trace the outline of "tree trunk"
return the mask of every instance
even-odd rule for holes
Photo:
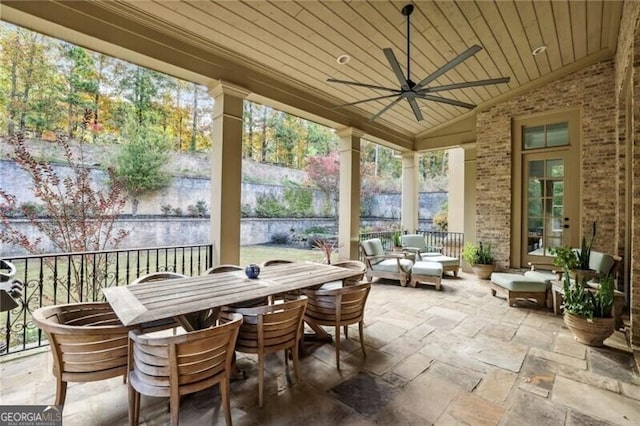
[[[25,129],[25,123],[27,108],[27,104],[29,96],[30,89],[32,84],[32,79],[34,64],[35,53],[37,38],[37,34],[33,34],[30,40],[31,47],[28,54],[29,60],[27,69],[26,76],[24,83],[24,89],[22,99],[22,108],[20,116],[20,130],[22,133]]]
[[[267,139],[266,135],[267,119],[267,111],[266,107],[263,107],[263,112],[262,131],[261,152],[261,162],[266,162],[267,148]]]
[[[198,88],[197,84],[193,83],[193,100],[192,133],[191,138],[190,151],[193,152],[196,150],[197,132],[198,110]]]

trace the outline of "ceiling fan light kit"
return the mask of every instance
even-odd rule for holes
[[[402,10],[402,14],[407,17],[407,74],[405,78],[404,72],[391,48],[384,48],[383,52],[400,85],[399,88],[391,88],[373,84],[329,78],[327,82],[350,85],[384,91],[390,94],[370,98],[337,106],[334,108],[342,108],[372,101],[395,98],[381,110],[370,118],[369,122],[373,121],[404,99],[409,103],[417,121],[423,120],[422,112],[417,100],[425,100],[452,105],[469,109],[474,109],[476,105],[449,98],[433,95],[432,93],[457,89],[487,85],[508,83],[511,77],[505,77],[435,86],[427,86],[444,74],[480,51],[482,47],[478,45],[473,45],[453,59],[417,83],[411,80],[411,66],[410,17],[414,10],[414,4],[406,4]]]

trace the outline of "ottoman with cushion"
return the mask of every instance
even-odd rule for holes
[[[422,260],[429,262],[436,262],[441,264],[443,268],[443,273],[448,271],[452,272],[457,277],[460,265],[460,261],[458,258],[452,257],[447,256],[436,253],[422,253]]]
[[[419,282],[434,284],[437,290],[440,290],[441,286],[441,280],[443,272],[443,267],[439,262],[416,261],[411,270],[411,278],[410,283],[412,287],[416,287]]]
[[[492,295],[495,296],[497,291],[506,294],[510,307],[514,304],[516,299],[535,300],[536,304],[541,306],[545,306],[547,290],[548,286],[547,282],[536,280],[519,274],[507,273],[491,273],[490,287]]]

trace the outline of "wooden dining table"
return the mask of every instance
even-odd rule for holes
[[[142,283],[130,286],[104,288],[103,293],[121,322],[126,326],[141,324],[169,318],[174,318],[188,328],[188,323],[184,316],[188,314],[272,295],[321,285],[328,282],[338,281],[360,276],[361,271],[311,262],[295,262],[287,264],[280,264],[262,268],[260,275],[255,279],[248,279],[243,271],[237,271]],[[318,325],[309,324],[322,338],[327,336]]]

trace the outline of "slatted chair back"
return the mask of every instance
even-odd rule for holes
[[[361,275],[344,280],[344,286],[354,285],[360,282],[364,277],[366,269],[366,265],[362,262],[354,260],[348,260],[344,261],[339,261],[332,264],[334,266],[361,271]]]
[[[76,304],[59,305],[40,308],[33,313],[33,320],[41,330],[45,332],[49,341],[53,357],[53,373],[56,377],[57,384],[55,405],[65,405],[67,382],[90,382],[120,376],[126,377],[127,355],[127,333],[136,327],[125,327],[119,320],[108,303],[78,303]]]
[[[272,259],[270,260],[265,261],[259,266],[263,267],[274,266],[272,265],[287,264],[292,263],[294,262],[290,260],[278,259]]]
[[[243,319],[235,349],[240,352],[258,354],[259,364],[259,404],[261,408],[263,404],[264,372],[264,361],[266,354],[282,351],[285,351],[285,362],[287,362],[287,349],[292,352],[295,373],[298,384],[300,380],[298,361],[298,348],[303,332],[303,318],[307,303],[307,298],[303,296],[298,299],[278,304],[253,308],[229,309],[221,313],[221,319],[232,313],[242,314]]]
[[[371,283],[362,283],[357,285],[327,290],[304,290],[303,293],[308,297],[308,304],[305,316],[305,321],[311,322],[321,325],[335,327],[336,359],[337,368],[340,369],[340,360],[339,356],[340,344],[340,327],[345,327],[345,334],[348,339],[346,326],[353,324],[358,323],[359,327],[360,341],[363,354],[366,357],[363,335],[364,315],[366,302],[371,287]]]
[[[238,271],[243,269],[242,267],[235,265],[227,264],[223,264],[225,265],[220,265],[212,267],[206,270],[202,275],[206,275],[211,274],[229,272]]]
[[[130,397],[129,404],[130,424],[138,424],[140,401],[140,394],[158,397],[169,397],[171,424],[178,425],[180,396],[193,393],[220,383],[221,396],[227,425],[231,425],[229,397],[229,379],[232,369],[232,358],[242,318],[239,314],[227,315],[225,324],[176,336],[158,337],[136,331],[129,332],[129,383]]]

